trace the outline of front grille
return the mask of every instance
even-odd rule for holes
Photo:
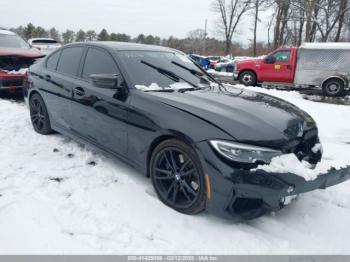
[[[0,79],[0,87],[14,87],[23,86],[23,78],[16,78],[12,79]]]
[[[0,67],[2,70],[9,71],[17,71],[24,68],[27,68],[34,63],[35,59],[31,58],[16,56],[1,56],[0,59]]]

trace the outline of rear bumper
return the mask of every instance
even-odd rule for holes
[[[284,207],[289,197],[319,189],[324,189],[346,181],[350,179],[350,167],[344,168],[338,170],[332,169],[326,174],[318,176],[314,181],[307,181],[301,177],[291,173],[269,173],[262,170],[253,171],[240,169],[234,167],[222,161],[204,141],[198,144],[202,153],[202,163],[205,172],[209,175],[210,179],[211,197],[207,201],[206,209],[211,212],[223,217],[236,220],[248,220],[256,218],[270,211],[278,211]]]

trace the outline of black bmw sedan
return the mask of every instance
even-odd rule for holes
[[[317,126],[309,115],[291,104],[270,96],[232,88],[228,89],[214,80],[196,64],[181,52],[168,48],[116,42],[93,42],[72,44],[63,47],[31,67],[28,76],[28,85],[24,90],[34,130],[44,136],[55,131],[101,150],[128,163],[150,178],[160,200],[171,208],[186,214],[195,214],[205,209],[225,217],[241,219],[252,219],[272,210],[278,210],[283,207],[285,197],[337,184],[350,178],[340,171],[320,176],[315,181],[307,182],[301,177],[290,173],[286,174],[269,173],[255,168],[260,164],[267,164],[276,156],[294,153],[299,159],[315,164],[321,159],[321,151],[312,150],[319,142]]]

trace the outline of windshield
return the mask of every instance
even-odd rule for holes
[[[119,51],[118,53],[129,72],[131,72],[130,76],[135,88],[146,91],[149,90],[175,89],[202,88],[210,86],[210,81],[205,73],[199,68],[188,58],[184,55],[178,53],[172,52],[146,51]]]
[[[15,48],[28,49],[30,48],[29,44],[24,41],[23,39],[16,35],[14,35],[0,34],[0,47],[11,48]]]

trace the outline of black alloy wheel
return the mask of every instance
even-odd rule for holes
[[[32,95],[29,102],[30,114],[32,124],[35,131],[40,134],[45,135],[52,133],[49,117],[45,104],[42,98],[39,94],[35,94],[33,95]]]
[[[169,140],[160,144],[155,150],[151,159],[150,172],[153,185],[158,196],[163,203],[182,213],[189,214],[195,214],[200,212],[204,209],[206,200],[206,188],[204,176],[199,160],[193,150],[186,144],[177,140]]]

